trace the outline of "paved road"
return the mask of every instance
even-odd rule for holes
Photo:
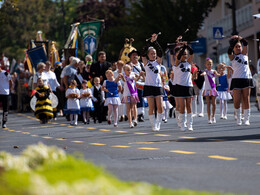
[[[97,125],[92,123],[88,125],[80,124],[76,127],[69,126],[68,122],[63,118],[58,118],[58,120],[49,124],[40,125],[34,117],[32,113],[24,114],[9,114],[8,130],[0,130],[0,150],[4,150],[16,154],[23,150],[27,145],[42,142],[48,145],[56,145],[63,148],[66,147],[66,152],[71,153],[80,152],[84,154],[85,158],[105,167],[120,178],[126,180],[145,181],[176,189],[184,188],[200,190],[255,194],[259,194],[260,176],[260,113],[252,106],[251,126],[236,126],[234,118],[232,114],[232,105],[229,103],[229,111],[228,120],[220,120],[217,114],[217,124],[207,124],[207,118],[194,118],[194,133],[182,132],[176,127],[176,121],[170,118],[167,124],[162,124],[162,128],[160,132],[152,132],[148,120],[138,125],[138,128],[130,129],[127,123],[119,123],[119,127],[115,128],[104,123]],[[18,145],[20,149],[14,149],[13,145]]]

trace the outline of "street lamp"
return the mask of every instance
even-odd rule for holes
[[[225,6],[226,4],[227,8],[232,9],[232,17],[233,31],[231,35],[238,35],[238,32],[236,28],[236,7],[235,0],[232,0],[232,4],[228,3],[230,2],[225,2]]]

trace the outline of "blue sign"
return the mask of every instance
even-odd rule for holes
[[[96,42],[97,44],[97,42],[96,38],[90,35],[88,35],[84,40],[84,46],[85,52],[86,52],[91,55],[96,51],[97,47]]]
[[[196,40],[196,41],[191,42],[191,46],[194,52],[194,53],[198,53],[203,54],[207,52],[207,51],[206,47],[207,49],[206,42],[206,38],[199,38],[197,39]]]
[[[223,27],[213,27],[213,39],[223,39]]]

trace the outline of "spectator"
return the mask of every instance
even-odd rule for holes
[[[102,85],[103,83],[103,81],[106,80],[105,72],[113,65],[111,63],[106,61],[106,53],[104,51],[100,51],[98,54],[98,61],[92,64],[90,70],[90,74],[92,78],[96,77],[100,77],[100,81]]]

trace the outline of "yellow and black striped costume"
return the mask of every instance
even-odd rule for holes
[[[39,93],[35,93],[35,95],[37,99],[35,109],[35,114],[36,118],[41,119],[49,119],[53,118],[53,110],[50,99],[49,100],[50,89],[46,86],[41,86],[43,87],[38,86],[36,89],[36,91]],[[44,94],[44,96],[42,97],[39,96],[39,94]]]

